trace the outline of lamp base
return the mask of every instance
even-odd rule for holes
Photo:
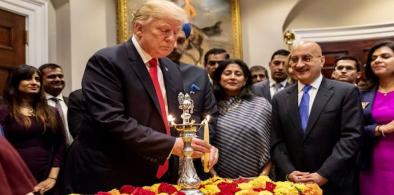
[[[194,189],[184,189],[180,191],[184,192],[186,195],[203,195],[203,194],[200,190]]]

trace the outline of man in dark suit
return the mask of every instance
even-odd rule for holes
[[[70,93],[68,100],[68,113],[67,111],[68,126],[70,133],[74,139],[75,139],[78,134],[79,134],[81,125],[82,123],[83,116],[85,112],[85,108],[83,104],[83,100],[82,89],[78,89]]]
[[[62,119],[66,135],[66,140],[68,145],[72,144],[73,139],[68,128],[67,111],[68,113],[68,98],[63,95],[62,92],[65,87],[65,83],[63,70],[61,66],[57,64],[51,63],[40,65],[39,70],[42,77],[42,83],[47,102],[49,106],[55,107]]]
[[[335,60],[334,66],[334,70],[332,74],[332,79],[334,79],[340,81],[347,82],[352,84],[357,85],[357,81],[361,78],[361,62],[356,58],[352,56],[341,56]]]
[[[294,182],[314,182],[322,187],[324,194],[356,194],[358,181],[355,170],[355,158],[360,146],[360,141],[362,125],[362,112],[358,89],[353,85],[324,78],[321,73],[325,60],[319,45],[314,42],[304,42],[295,46],[290,55],[289,64],[293,69],[299,82],[279,92],[272,100],[272,119],[273,124],[271,157],[276,165],[277,176],[281,179],[287,179]]]
[[[176,64],[165,58],[173,49],[177,33],[187,17],[183,9],[170,1],[152,0],[145,3],[136,11],[132,22],[133,30],[133,35],[131,39],[116,46],[100,50],[89,59],[82,81],[82,92],[86,109],[83,119],[81,131],[69,151],[65,169],[65,192],[94,193],[100,190],[106,191],[125,184],[129,184],[138,186],[151,185],[158,182],[167,182],[175,180],[172,174],[178,170],[168,159],[171,155],[182,156],[183,140],[169,135],[175,131],[170,132],[167,116],[170,114],[180,121],[180,113],[178,101],[178,94],[183,91],[181,74]],[[192,139],[193,157],[201,157],[203,153],[210,152],[210,167],[216,163],[218,155],[218,150],[197,137]]]
[[[188,42],[188,38],[191,32],[191,23],[184,23],[181,31],[177,34],[177,43],[173,50],[168,57],[174,62],[179,65],[183,79],[183,83],[184,91],[189,93],[194,103],[194,111],[192,115],[192,119],[198,123],[202,121],[207,115],[211,115],[210,122],[210,129],[209,127],[210,138],[214,137],[214,127],[215,119],[217,115],[217,110],[215,98],[212,92],[212,88],[211,88],[208,74],[206,70],[200,67],[193,65],[180,62],[181,57],[185,50],[187,46]],[[195,160],[194,162],[198,176],[202,179],[206,179],[210,177],[210,175],[203,172],[202,164],[200,160]],[[204,134],[202,127],[197,133],[200,138],[204,139],[203,132]]]
[[[285,64],[287,63],[288,59],[289,51],[282,49],[275,51],[272,55],[269,64],[270,71],[271,75],[271,79],[267,80],[254,84],[253,89],[253,90],[256,94],[256,95],[264,97],[271,102],[271,100],[275,93],[276,93],[283,89],[289,85],[287,78],[288,77],[285,68]]]

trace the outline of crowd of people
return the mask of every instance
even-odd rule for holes
[[[127,42],[99,50],[88,60],[82,81],[82,88],[71,93],[68,99],[62,93],[65,85],[62,67],[56,64],[45,64],[38,68],[24,64],[17,67],[10,74],[4,94],[4,102],[0,109],[0,194],[58,194],[81,193],[89,194],[107,190],[127,184],[143,186],[161,182],[176,183],[184,144],[175,129],[171,128],[168,121],[169,113],[180,123],[181,117],[178,100],[179,92],[188,92],[195,103],[192,118],[199,123],[209,114],[212,118],[210,122],[209,143],[205,141],[202,130],[192,141],[194,163],[199,177],[205,179],[215,175],[228,178],[251,177],[268,174],[273,180],[317,183],[325,194],[393,194],[394,172],[394,148],[394,41],[378,42],[369,50],[365,67],[354,56],[342,56],[336,60],[332,78],[325,78],[321,72],[326,60],[318,43],[311,41],[306,41],[295,44],[291,51],[281,49],[274,52],[268,64],[270,75],[265,67],[257,65],[250,68],[242,59],[233,59],[223,48],[212,48],[204,55],[204,67],[182,63],[181,57],[186,48],[191,31],[191,26],[183,9],[168,1],[151,0],[143,4],[135,13],[132,23],[132,36]],[[205,173],[200,157],[209,152],[209,173]],[[365,70],[365,85],[359,84]]]

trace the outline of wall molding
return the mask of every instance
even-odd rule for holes
[[[295,29],[291,30],[295,36],[295,43],[305,40],[310,40],[318,42],[330,42],[343,41],[360,40],[377,38],[394,37],[394,23],[385,23],[383,24],[366,25],[358,26],[335,27],[323,28],[315,28]]]
[[[48,63],[48,2],[41,0],[0,0],[0,9],[6,10],[26,17],[26,28],[29,32],[28,37],[28,45],[26,45],[26,63],[33,66],[37,67],[44,63]]]

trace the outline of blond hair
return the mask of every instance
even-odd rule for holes
[[[133,25],[138,21],[146,21],[153,17],[155,18],[162,19],[170,19],[179,21],[181,24],[186,22],[187,20],[187,15],[185,11],[180,7],[174,3],[166,0],[150,0],[145,3],[139,8],[136,11],[133,15],[132,24]]]

